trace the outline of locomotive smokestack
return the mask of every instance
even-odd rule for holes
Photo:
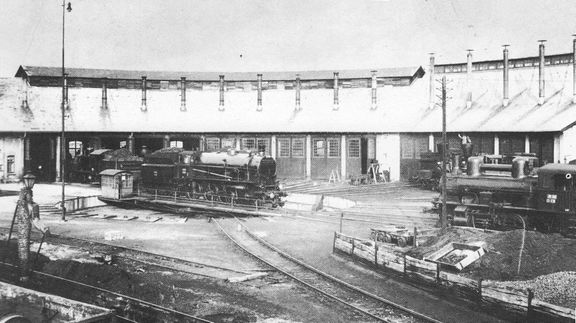
[[[504,49],[503,50],[503,100],[502,104],[505,108],[509,103],[509,62],[508,58],[509,52],[507,48],[510,45],[503,45]]]
[[[573,103],[575,103],[576,105],[576,38],[574,38],[573,41],[573,85]],[[575,37],[576,37],[576,34],[571,35]]]
[[[433,109],[435,105],[435,87],[434,80],[435,60],[434,53],[430,53],[430,60],[429,71],[430,75],[429,94],[429,109]]]
[[[539,95],[538,104],[541,105],[544,103],[545,93],[545,81],[544,76],[545,54],[545,47],[544,42],[545,44],[546,40],[539,40],[540,43],[539,48]]]
[[[467,76],[466,80],[467,86],[467,96],[466,105],[469,109],[472,105],[472,89],[471,84],[472,64],[472,49],[468,49],[467,58]]]

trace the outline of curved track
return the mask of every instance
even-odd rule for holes
[[[362,315],[362,321],[367,320],[389,322],[440,322],[432,318],[360,289],[304,263],[285,253],[249,231],[240,221],[226,221],[214,220],[222,232],[232,241],[245,252],[278,271],[311,289],[333,300],[349,307]]]
[[[38,271],[31,271],[37,280],[41,279],[45,283],[46,281],[65,286],[70,289],[80,292],[83,294],[89,293],[98,298],[100,303],[104,302],[107,308],[113,308],[116,312],[115,316],[119,322],[190,322],[194,323],[199,322],[212,322],[207,320],[194,316],[126,295],[91,285]],[[8,263],[0,262],[0,265],[6,267],[17,268],[17,266]],[[102,306],[102,304],[97,305]]]

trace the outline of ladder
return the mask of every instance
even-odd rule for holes
[[[332,170],[329,177],[329,183],[334,183],[341,182],[341,178],[339,172],[336,170]]]

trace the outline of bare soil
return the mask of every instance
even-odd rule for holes
[[[432,238],[417,248],[408,251],[410,255],[421,258],[451,242],[468,243],[483,243],[486,254],[459,273],[468,278],[502,281],[503,285],[516,286],[520,288],[531,288],[535,293],[535,297],[561,306],[576,307],[576,293],[574,289],[576,278],[576,239],[566,238],[559,234],[548,234],[532,231],[525,231],[524,246],[520,257],[523,235],[523,230],[516,230],[504,232],[487,231],[471,228],[461,228],[453,227],[448,229],[444,235]]]

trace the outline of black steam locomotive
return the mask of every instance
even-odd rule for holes
[[[141,168],[141,190],[153,190],[157,193],[172,195],[194,199],[236,204],[267,205],[274,207],[283,205],[281,199],[286,194],[280,190],[278,181],[276,181],[276,163],[273,158],[247,151],[239,151],[233,150],[213,152],[186,151],[180,148],[164,148],[146,156]]]
[[[464,172],[453,172],[447,175],[447,191],[446,189],[448,218],[453,224],[495,229],[507,229],[520,228],[535,229],[542,232],[559,232],[568,236],[576,237],[576,165],[562,164],[548,164],[538,168],[538,161],[536,157],[530,156],[519,156],[514,158],[511,164],[495,164],[485,163],[485,158],[481,156],[468,157],[467,167]],[[434,203],[439,211],[441,205],[438,198]]]

